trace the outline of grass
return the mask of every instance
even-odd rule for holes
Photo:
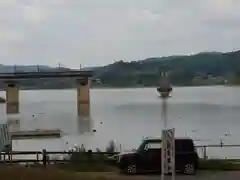
[[[45,169],[40,167],[36,168],[28,168],[15,165],[13,166],[0,166],[0,175],[1,179],[6,180],[124,180],[131,180],[127,177],[121,176],[117,173],[111,172],[77,172],[69,171],[61,169],[54,167],[49,167]]]
[[[202,170],[208,170],[225,171],[240,171],[240,163],[239,161],[231,160],[223,160],[218,159],[214,160],[201,160],[199,165],[199,169]]]
[[[94,179],[106,179],[105,175],[110,172],[114,174],[118,174],[118,169],[114,166],[112,161],[108,160],[107,156],[102,154],[89,156],[89,154],[87,153],[76,152],[72,154],[69,162],[65,163],[47,164],[45,169],[42,164],[31,164],[28,168],[23,166],[17,165],[0,165],[0,175],[1,179],[12,180],[33,180],[31,179],[38,180],[72,180],[79,179],[77,180]]]
[[[65,170],[79,172],[118,172],[118,170],[115,166],[109,165],[105,163],[99,162],[87,162],[83,163],[79,163],[63,164],[58,164],[57,167],[60,169]],[[55,165],[51,165],[54,166],[56,167]]]
[[[85,162],[81,163],[75,163],[65,164],[49,165],[45,168],[41,165],[30,167],[27,168],[19,165],[0,165],[0,175],[1,179],[5,180],[132,180],[134,177],[128,177],[119,175],[117,168],[106,163],[102,162]],[[213,171],[240,171],[240,162],[232,160],[200,160],[200,170]]]
[[[88,155],[89,154],[76,152],[77,153],[73,153],[70,159],[70,162],[66,164],[58,164],[57,166],[62,169],[72,170],[80,172],[109,172],[116,171],[115,162],[108,159],[107,156],[103,155],[104,154],[98,155],[93,155],[89,157]]]
[[[12,180],[54,180],[74,180],[76,179],[74,174],[68,173],[67,173],[63,171],[56,170],[51,168],[52,169],[33,168],[26,168],[15,166],[11,167],[1,167],[0,170],[0,175],[1,179]]]

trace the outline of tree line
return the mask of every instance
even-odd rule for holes
[[[175,85],[193,85],[193,79],[197,77],[205,78],[209,75],[216,77],[221,77],[227,80],[231,83],[239,83],[240,73],[240,50],[235,52],[224,53],[214,52],[201,53],[197,54],[188,56],[175,56],[155,58],[151,58],[141,61],[125,62],[121,60],[107,66],[96,69],[95,76],[101,79],[104,85],[115,86],[157,86],[159,81],[160,73],[162,71],[168,71],[171,82]]]
[[[95,67],[93,70],[94,78],[101,79],[101,84],[93,83],[93,86],[104,87],[128,87],[157,86],[159,82],[160,71],[169,71],[169,77],[173,85],[182,85],[184,86],[197,85],[193,83],[194,78],[199,77],[204,80],[210,75],[214,77],[220,77],[226,80],[231,84],[240,84],[240,51],[223,53],[217,52],[204,52],[192,55],[184,56],[176,56],[162,57],[150,58],[138,61],[126,62],[124,60],[120,60],[108,65],[101,67]],[[33,80],[22,82],[21,87],[24,89],[57,89],[72,88],[76,86],[75,82],[68,80],[45,80],[43,81]],[[5,84],[0,81],[0,87],[1,89],[5,88]],[[5,67],[1,64],[1,71]],[[214,81],[209,83],[214,85]],[[22,67],[22,71],[24,71],[24,67]],[[66,69],[67,72],[70,69]]]

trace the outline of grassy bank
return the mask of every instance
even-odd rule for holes
[[[68,171],[81,172],[118,172],[118,171],[117,167],[105,163],[99,162],[89,163],[86,162],[82,163],[78,163],[64,164],[52,165],[48,165],[48,167],[57,167],[59,169]]]
[[[76,180],[101,179],[103,175],[101,173],[97,173],[94,177],[93,173],[74,173],[70,171],[63,170],[55,168],[45,168],[47,169],[39,168],[29,168],[19,167],[13,166],[15,167],[8,167],[0,168],[0,175],[1,179],[10,180]]]
[[[33,168],[26,168],[14,166],[15,167],[1,167],[0,170],[0,175],[1,179],[12,180],[54,180],[58,180],[56,179],[63,180],[73,180],[75,176],[70,173],[67,173],[63,171],[60,171],[55,169],[51,169]]]
[[[199,165],[200,170],[208,170],[225,171],[240,171],[240,161],[238,160],[226,160],[228,159],[224,160],[225,159],[221,160],[218,159],[214,160],[201,160],[200,163],[200,167]]]
[[[0,165],[0,175],[1,179],[12,180],[105,180],[103,179],[110,180],[130,180],[133,178],[130,176],[128,177],[120,175],[118,170],[114,167],[104,163],[87,163],[75,164],[49,165],[45,168],[41,165],[42,166],[28,167],[28,168],[18,165],[6,166],[8,165]],[[203,172],[214,171],[240,171],[240,161],[236,160],[201,160],[200,165],[200,170],[203,170]]]
[[[123,177],[118,174],[118,172],[94,172],[96,171],[90,172],[77,172],[69,171],[65,169],[53,167],[49,167],[45,169],[43,168],[38,167],[32,168],[28,168],[17,166],[3,166],[5,167],[0,167],[0,175],[1,179],[6,180],[105,180],[103,179],[110,180],[119,180],[123,179],[128,180],[128,178]]]

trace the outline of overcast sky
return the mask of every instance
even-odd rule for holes
[[[41,64],[54,66],[59,62],[68,67],[74,68],[79,67],[80,62],[85,66],[104,65],[117,60],[125,60],[127,61],[144,59],[149,57],[164,56],[178,54],[189,54],[204,51],[231,51],[240,47],[240,0],[0,0],[0,64]]]

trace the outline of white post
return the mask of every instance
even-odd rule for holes
[[[166,127],[165,125],[166,125],[164,114],[163,105],[164,99],[162,102],[162,109],[161,116],[163,120],[164,118],[163,124],[164,122],[164,130],[162,130],[162,137],[161,135],[162,139],[162,143],[161,156],[161,180],[164,180],[165,164],[164,160],[165,158],[164,159],[165,155],[165,144],[164,131]]]
[[[165,98],[163,98],[162,103],[162,116],[164,128],[164,130],[166,130],[168,125],[167,124],[167,99]]]
[[[160,94],[162,98],[162,108],[161,117],[163,121],[162,140],[161,162],[161,179],[164,180],[165,173],[171,173],[172,175],[172,180],[175,180],[175,130],[173,129],[168,129],[167,118],[167,98],[169,98],[169,95],[172,90],[172,88],[167,76],[167,74],[166,72],[162,72],[161,75],[160,90]]]
[[[162,138],[162,144],[161,159],[161,179],[164,180],[164,177],[167,166],[166,168],[165,158],[166,156],[167,145],[165,136],[164,131],[165,130],[167,129],[167,119],[166,112],[167,114],[166,109],[167,111],[166,106],[166,102],[167,104],[166,98],[163,98],[162,101],[162,108],[161,117],[163,121],[163,125]]]

